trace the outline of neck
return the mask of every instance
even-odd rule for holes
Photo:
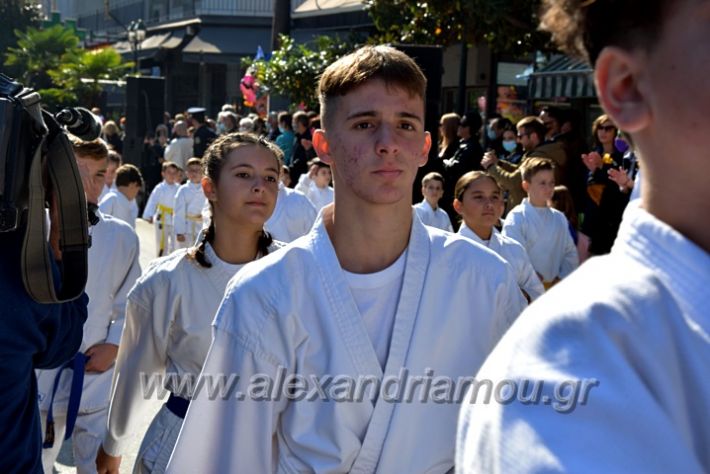
[[[425,198],[426,201],[435,212],[438,208],[438,202],[433,202],[427,198]]]
[[[483,240],[490,240],[493,231],[491,227],[483,225],[471,225],[467,222],[466,224],[477,236]]]
[[[544,200],[538,200],[530,196],[528,196],[528,200],[532,206],[540,208],[545,207],[547,207],[547,202]]]
[[[681,170],[671,159],[666,162],[661,161],[654,163],[655,167],[645,167],[641,175],[642,207],[657,218],[672,227],[706,252],[710,252],[710,220],[698,217],[710,215],[710,202],[707,191],[697,191],[706,189],[705,176],[701,173],[696,172],[697,167],[687,167],[688,171]],[[681,176],[678,171],[684,172]],[[669,199],[670,194],[673,198]]]
[[[354,273],[372,273],[383,270],[395,262],[408,246],[412,222],[412,208],[406,199],[396,204],[364,207],[344,202],[338,203],[336,194],[336,204],[325,208],[323,213],[326,229],[332,242],[341,267],[347,271]]]
[[[251,226],[247,226],[224,219],[220,219],[218,215],[214,216],[215,235],[212,246],[219,258],[223,261],[230,264],[243,264],[255,260],[258,250],[258,240],[261,233],[261,229],[256,229]]]
[[[131,200],[128,195],[127,192],[127,187],[122,186],[118,186],[116,189],[128,200],[130,201]]]
[[[615,152],[615,150],[613,144],[614,143],[606,143],[608,144],[603,144],[603,147],[604,153],[608,153],[610,154]]]

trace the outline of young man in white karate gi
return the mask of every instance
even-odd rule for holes
[[[175,203],[174,226],[176,245],[179,248],[187,248],[195,245],[198,236],[203,227],[203,221],[202,210],[208,203],[201,185],[202,175],[202,164],[200,159],[196,158],[192,158],[187,162],[186,169],[188,181],[179,187],[175,197]]]
[[[555,182],[554,165],[551,160],[543,158],[529,158],[522,165],[522,186],[528,196],[507,214],[503,227],[503,235],[516,241],[524,247],[534,268],[546,289],[551,287],[574,271],[579,265],[579,257],[576,247],[569,231],[569,222],[563,213],[547,205],[554,193]]]
[[[525,304],[508,264],[494,253],[463,238],[424,225],[412,216],[412,188],[418,168],[425,164],[432,139],[424,128],[425,76],[411,58],[391,47],[368,45],[328,66],[319,84],[323,129],[315,132],[313,142],[319,156],[332,167],[336,190],[335,203],[323,210],[310,233],[277,252],[247,266],[230,283],[214,324],[214,339],[201,376],[203,380],[219,375],[239,374],[238,390],[225,398],[202,391],[192,400],[167,472],[444,472],[454,467],[454,444],[459,403],[453,389],[459,377],[471,377]],[[290,380],[281,392],[259,394],[254,377],[264,377],[275,383],[284,376]],[[452,389],[448,394],[431,388],[438,383]],[[299,378],[303,392],[290,384]],[[364,395],[355,392],[367,382]],[[426,377],[436,378],[437,382],[427,384]]]
[[[435,172],[431,172],[424,176],[422,180],[422,192],[424,199],[419,204],[413,205],[418,216],[424,224],[451,232],[453,232],[451,221],[447,213],[439,207],[439,202],[444,194],[444,179],[442,175]]]
[[[700,46],[710,44],[710,2],[706,0],[607,0],[577,1],[549,0],[541,21],[565,50],[587,57],[594,66],[595,85],[601,105],[619,127],[632,137],[643,169],[641,199],[628,205],[611,254],[592,259],[538,300],[518,320],[489,357],[477,377],[505,380],[509,386],[527,380],[530,386],[542,384],[539,399],[546,397],[553,403],[466,403],[461,414],[456,466],[460,473],[495,472],[664,472],[701,473],[710,471],[710,310],[710,219],[710,162],[708,156],[710,48]]]
[[[94,460],[98,449],[105,435],[113,369],[122,333],[127,294],[141,273],[139,262],[139,243],[137,235],[127,223],[98,211],[99,223],[90,227],[91,243],[88,254],[88,277],[85,291],[89,297],[88,318],[84,326],[84,333],[77,366],[84,371],[82,384],[76,386],[75,394],[81,396],[78,411],[68,416],[68,406],[72,390],[72,379],[78,375],[69,367],[60,373],[60,369],[37,371],[38,388],[44,447],[42,459],[44,471],[50,474],[65,437],[68,418],[76,419],[72,435],[73,455],[78,474],[96,472]],[[88,203],[97,203],[106,170],[108,150],[105,143],[100,139],[88,142],[71,137],[78,166],[87,169],[96,186],[84,185]],[[52,426],[48,431],[47,422],[50,405],[52,405]]]

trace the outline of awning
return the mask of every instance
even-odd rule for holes
[[[139,47],[138,54],[140,59],[152,57],[161,49],[173,49],[179,46],[184,36],[184,29],[155,34],[148,37],[142,41]],[[120,41],[113,44],[114,49],[122,55],[131,55],[133,52],[131,43],[127,41]]]
[[[348,12],[363,11],[365,8],[365,2],[362,0],[306,0],[294,10],[292,15],[293,19],[322,15],[347,13]]]
[[[250,27],[229,27],[203,26],[199,32],[182,50],[183,60],[187,62],[223,63],[240,63],[242,57],[254,55],[259,46],[265,47],[271,44],[270,30],[264,28]]]
[[[529,84],[530,92],[528,96],[532,99],[575,98],[597,98],[593,78],[593,70],[586,62],[566,56],[561,56],[554,59],[544,67],[530,75]]]

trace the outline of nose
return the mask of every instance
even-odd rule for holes
[[[392,126],[383,123],[379,127],[376,133],[376,150],[378,155],[384,156],[395,155],[399,153],[399,149],[398,138],[396,132]]]

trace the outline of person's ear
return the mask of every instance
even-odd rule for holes
[[[313,132],[312,141],[313,146],[319,158],[326,163],[333,166],[333,159],[330,154],[330,149],[325,130],[318,129]]]
[[[205,196],[209,201],[217,201],[217,197],[216,188],[213,181],[208,177],[203,177],[201,181],[202,188]]]
[[[419,167],[423,166],[427,163],[429,155],[430,150],[432,145],[432,141],[430,132],[426,131],[425,134],[425,140],[424,145],[422,149],[422,152],[419,163]]]
[[[524,191],[527,193],[529,192],[529,182],[525,180],[523,180],[521,184]]]
[[[646,80],[643,75],[644,55],[640,52],[630,52],[620,48],[611,46],[603,49],[598,58],[595,65],[595,83],[601,105],[619,128],[627,132],[635,132],[646,127],[651,119],[651,112],[648,101],[648,96],[644,93],[646,86]]]
[[[462,207],[463,207],[462,203],[459,199],[455,198],[453,202],[453,206],[455,211],[460,215],[462,215]]]

